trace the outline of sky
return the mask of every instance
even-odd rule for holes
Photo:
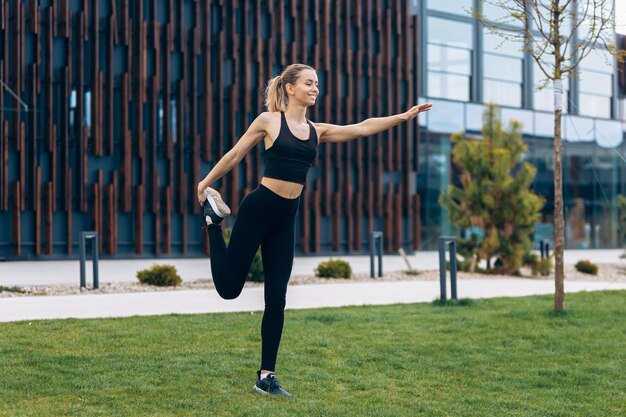
[[[626,0],[615,0],[616,24],[616,31],[622,34],[626,34]]]

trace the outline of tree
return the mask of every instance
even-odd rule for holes
[[[467,229],[473,226],[482,228],[484,237],[478,244],[475,261],[486,260],[488,271],[509,274],[517,273],[522,265],[525,256],[532,248],[531,237],[535,223],[540,219],[540,212],[544,204],[544,199],[529,191],[536,174],[536,169],[528,163],[522,163],[523,155],[527,148],[521,139],[521,124],[515,120],[511,122],[508,131],[504,130],[500,119],[498,107],[489,105],[483,116],[482,140],[467,138],[461,133],[454,134],[451,140],[455,145],[452,152],[453,162],[461,171],[460,186],[450,185],[447,192],[440,195],[439,202],[449,211],[451,222],[460,229]],[[492,258],[497,258],[493,268],[490,262]]]
[[[626,249],[626,196],[619,194],[616,199],[617,206],[618,210],[618,237],[619,243],[622,247]]]
[[[615,46],[614,0],[483,0],[479,9],[474,11],[474,16],[490,30],[506,38],[523,41],[523,50],[528,52],[545,76],[545,84],[552,80],[554,93],[554,219],[555,291],[554,304],[556,312],[564,310],[564,270],[563,266],[564,238],[564,228],[561,141],[561,124],[563,104],[563,77],[572,78],[576,76],[576,69],[580,63],[596,46],[600,46],[621,61],[625,58],[626,51],[618,51]],[[482,3],[498,6],[506,13],[505,17],[494,23],[487,20],[482,12]],[[508,22],[521,23],[521,29],[504,29],[500,23]]]

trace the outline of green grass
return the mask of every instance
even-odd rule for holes
[[[190,315],[94,320],[59,320],[0,324],[0,416],[441,416],[626,416],[626,325],[626,291],[568,294],[566,314],[554,315],[550,296],[484,300],[463,305],[443,306],[427,304],[288,311],[277,373],[284,387],[295,395],[292,399],[263,397],[251,391],[259,361],[261,315],[257,313]]]

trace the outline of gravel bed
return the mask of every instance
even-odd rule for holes
[[[142,284],[137,282],[103,283],[97,291],[90,288],[82,290],[75,286],[61,285],[39,286],[31,286],[19,287],[22,292],[0,291],[0,298],[7,297],[58,295],[97,294],[139,292],[160,291],[203,290],[215,288],[211,279],[184,282],[177,287],[159,287]],[[386,272],[383,277],[372,279],[368,273],[357,273],[350,279],[335,279],[319,278],[312,275],[293,275],[290,280],[290,285],[337,283],[371,283],[410,280],[437,281],[439,277],[439,270],[420,271],[418,275],[409,274],[404,271]],[[572,265],[565,265],[566,281],[590,281],[613,282],[626,282],[626,263],[620,264],[598,264],[599,270],[596,276],[578,272]],[[459,272],[457,277],[461,280],[482,279],[507,279],[554,280],[554,274],[541,277],[531,277],[529,271],[522,270],[523,276],[519,277],[473,273]],[[263,283],[247,282],[246,287],[253,287],[262,286]]]

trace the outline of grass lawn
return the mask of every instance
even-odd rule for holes
[[[565,315],[554,315],[551,296],[482,300],[467,306],[445,307],[423,304],[288,311],[277,372],[283,386],[295,395],[291,399],[262,396],[251,392],[260,358],[260,313],[159,316],[95,320],[55,320],[0,324],[0,416],[437,416],[626,416],[626,291],[568,294]]]

